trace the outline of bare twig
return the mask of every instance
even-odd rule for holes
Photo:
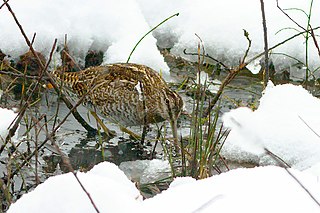
[[[269,150],[269,149],[262,145],[260,145],[263,149],[266,154],[267,154],[278,163],[281,167],[285,169],[288,174],[300,185],[302,189],[306,191],[306,192],[313,200],[320,208],[320,204],[319,202],[300,181],[299,179],[294,176],[295,175],[291,173],[289,169],[290,167],[284,160]],[[239,127],[242,127],[242,125],[234,119],[232,119],[235,124]],[[260,138],[259,141],[261,141]]]
[[[247,64],[248,63],[241,63],[239,66],[234,69],[231,69],[229,68],[230,71],[227,76],[221,84],[215,96],[203,113],[202,117],[207,117],[212,110],[212,109],[215,105],[219,99],[222,94],[224,89],[235,77]],[[250,40],[248,35],[245,35],[248,41],[248,47],[244,55],[243,60],[244,61],[249,50],[251,46],[251,40]]]
[[[244,35],[246,38],[248,42],[248,48],[247,48],[243,58],[242,59],[241,64],[244,64],[249,52],[249,49],[250,51],[252,41],[249,37],[249,33],[244,29],[243,28],[244,34]]]
[[[222,62],[217,59],[214,58],[207,53],[208,54],[203,54],[201,55],[212,60],[216,62],[223,67],[228,70],[230,70],[230,68]],[[198,53],[190,53],[185,50],[187,49],[184,49],[183,52],[186,56],[187,55],[198,56]]]
[[[8,71],[0,70],[0,74],[2,74],[10,76],[18,77],[22,78],[24,77],[28,79],[39,80],[39,76],[36,76],[26,75],[22,73],[16,73]],[[45,80],[47,79],[48,79],[48,78],[44,76],[41,78]],[[10,69],[12,68],[10,67],[9,67]]]
[[[280,164],[285,170],[299,185],[310,197],[320,208],[320,203],[312,194],[301,182],[289,169],[288,165],[284,163],[284,161],[276,155],[266,148],[264,148],[265,152]]]
[[[85,95],[81,97],[78,101],[73,107],[65,116],[60,122],[45,139],[42,143],[38,145],[38,149],[41,149],[50,139],[51,138],[55,135],[56,131],[61,127],[64,122],[65,122],[72,112],[74,110],[81,104],[86,95],[85,93]],[[36,151],[33,151],[26,159],[24,162],[22,162],[12,174],[15,175],[20,171],[22,167],[26,165],[27,161],[29,161],[36,153]]]
[[[266,19],[264,5],[264,1],[262,0],[260,0],[261,7],[262,19],[263,28],[264,36],[264,61],[265,65],[264,70],[264,87],[266,87],[269,80],[269,70],[268,53],[268,43],[267,30]]]
[[[6,145],[10,140],[11,138],[15,133],[22,119],[31,99],[33,93],[35,92],[39,85],[41,80],[44,73],[47,69],[51,60],[56,44],[57,40],[56,39],[51,50],[49,59],[46,65],[47,66],[44,66],[39,76],[39,78],[36,84],[33,89],[30,93],[25,103],[20,110],[18,115],[14,121],[13,121],[14,123],[12,127],[10,129],[8,135],[7,135],[5,144],[3,144],[0,148],[0,153],[2,153]],[[35,54],[35,55],[39,56],[36,54]]]
[[[320,138],[320,135],[312,128],[311,127],[300,115],[298,115],[299,119],[313,132],[316,136]]]
[[[299,27],[305,31],[306,31],[306,29],[292,18],[290,17],[288,13],[284,12],[286,11],[284,10],[280,7],[279,2],[280,1],[276,0],[277,4],[277,8],[286,16],[294,23]]]
[[[277,4],[277,8],[286,16],[294,23],[305,32],[311,31],[310,32],[311,36],[313,39],[313,41],[318,52],[319,58],[320,56],[320,49],[317,41],[316,36],[314,33],[314,31],[310,23],[310,17],[307,18],[309,18],[308,23],[308,28],[311,28],[308,30],[306,29],[292,18],[290,17],[288,13],[284,12],[286,11],[282,9],[279,4],[278,0],[276,0]],[[310,11],[311,13],[311,9],[310,7]],[[311,14],[307,15],[308,16]]]
[[[64,153],[63,153],[59,147],[55,142],[55,140],[53,140],[52,135],[47,132],[46,133],[47,137],[53,144],[56,150],[60,155],[64,164],[66,165],[69,171],[73,174],[80,186],[87,196],[95,210],[99,213],[100,212],[97,207],[90,194],[86,189],[80,180],[77,175],[77,173],[73,168],[70,161],[69,157]],[[41,128],[40,124],[38,122],[38,124],[40,127]],[[37,150],[38,149],[34,150],[37,151]]]
[[[9,0],[5,0],[4,2],[0,7],[0,9],[4,8],[2,7],[5,6],[8,1],[9,3]]]
[[[269,150],[270,149],[264,148],[264,150],[266,153],[267,154],[273,158],[271,159],[273,159],[278,163],[279,163],[281,167],[287,168],[291,168],[291,166],[287,163],[280,157]]]
[[[33,45],[36,37],[36,33],[34,33],[34,34],[31,41],[31,47]]]
[[[304,32],[300,32],[288,38],[269,48],[269,51],[274,49],[280,46],[297,37],[305,33],[306,31],[302,31]],[[246,64],[248,64],[264,55],[265,53],[263,52],[255,56],[247,61],[246,60]],[[313,31],[316,30],[320,29],[320,26],[319,26],[317,27],[316,27],[312,29]],[[311,31],[311,29],[307,30],[307,31]]]
[[[90,201],[96,212],[98,213],[100,212],[93,200],[90,194],[85,188],[83,184],[81,182],[77,176],[77,173],[73,172],[73,174],[83,190],[86,194]]]

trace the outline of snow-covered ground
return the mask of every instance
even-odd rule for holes
[[[247,47],[247,42],[243,34],[243,28],[248,31],[252,40],[251,56],[263,50],[263,40],[262,21],[259,1],[247,0],[238,1],[230,0],[221,1],[217,0],[208,0],[190,1],[184,0],[177,2],[169,0],[124,0],[120,1],[112,0],[105,1],[99,0],[86,1],[82,0],[73,1],[53,0],[15,0],[9,2],[30,39],[35,31],[37,35],[35,43],[36,50],[43,52],[47,57],[54,39],[58,37],[60,46],[64,43],[64,35],[68,34],[68,45],[72,54],[81,62],[89,49],[104,51],[104,63],[117,62],[125,62],[130,52],[136,43],[146,32],[166,18],[178,12],[181,14],[170,20],[157,29],[153,34],[146,37],[133,54],[131,61],[146,64],[157,70],[167,71],[168,67],[157,49],[156,43],[161,47],[167,47],[172,48],[172,52],[178,55],[184,56],[183,49],[195,52],[198,40],[195,33],[201,37],[205,45],[206,52],[228,64],[236,65]],[[0,12],[0,44],[0,50],[16,58],[28,49],[12,17],[4,6]],[[267,0],[265,4],[269,38],[269,45],[272,46],[295,34],[298,27],[277,9],[275,0]],[[305,62],[305,45],[303,35],[272,51],[286,53]],[[292,0],[279,0],[279,4],[283,9],[290,8],[299,8],[309,14],[310,1]],[[314,0],[310,24],[314,27],[320,26],[320,0]],[[311,40],[309,40],[309,64],[312,69],[319,66],[319,57]],[[305,14],[299,10],[288,10],[288,14],[304,28],[307,24],[307,19]],[[281,56],[272,58],[276,66],[280,69],[291,63]],[[305,73],[291,66],[290,71],[299,71]],[[60,60],[56,54],[56,64]],[[276,34],[280,29],[287,29]]]
[[[258,109],[254,111],[245,107],[232,110],[224,115],[223,120],[225,126],[232,129],[222,149],[222,155],[228,159],[233,161],[244,162],[253,162],[260,165],[268,165],[275,163],[270,156],[263,152],[265,147],[278,156],[294,168],[301,170],[307,169],[319,162],[320,162],[320,121],[317,116],[320,114],[320,100],[312,95],[301,86],[295,86],[290,84],[274,86],[270,81],[260,101]],[[320,174],[320,169],[317,173]]]
[[[7,136],[9,129],[10,126],[16,117],[17,115],[17,113],[12,110],[7,109],[3,108],[0,107],[0,144],[3,143],[3,142]],[[16,136],[12,139],[16,139],[18,137]]]
[[[104,63],[125,62],[136,42],[150,29],[164,19],[177,12],[181,14],[167,22],[151,35],[147,36],[138,47],[131,58],[131,62],[143,63],[157,70],[168,71],[168,67],[158,50],[157,45],[171,49],[174,54],[183,56],[183,48],[195,52],[198,40],[195,32],[204,40],[206,52],[230,65],[236,65],[248,45],[241,29],[246,29],[253,41],[250,56],[263,50],[263,36],[259,1],[248,0],[238,1],[198,0],[200,1],[140,0],[107,1],[97,0],[86,1],[40,0],[11,0],[9,2],[30,39],[36,31],[35,48],[47,57],[55,38],[58,38],[60,48],[64,41],[64,35],[68,34],[68,44],[71,54],[82,64],[87,50],[100,50],[104,52]],[[143,201],[136,187],[115,165],[105,162],[97,166],[88,173],[78,173],[79,178],[94,200],[101,212],[214,212],[319,212],[319,207],[283,168],[271,166],[248,169],[239,169],[198,181],[188,178],[180,178],[174,181],[169,189],[154,197]],[[320,201],[319,178],[308,173],[319,174],[320,130],[320,123],[318,118],[320,106],[319,100],[311,95],[301,87],[290,85],[272,86],[270,83],[259,103],[259,109],[253,112],[247,108],[240,108],[232,111],[224,116],[225,125],[232,129],[222,151],[223,155],[231,160],[254,162],[261,165],[267,165],[275,163],[264,152],[264,148],[269,149],[293,167],[291,171],[316,198]],[[31,192],[25,195],[10,207],[9,212],[94,212],[93,207],[71,173],[50,178]],[[10,14],[4,6],[0,11],[0,50],[14,58],[29,50]],[[295,34],[296,30],[288,29],[275,34],[279,29],[297,27],[276,8],[276,0],[265,1],[270,47]],[[305,62],[305,46],[303,35],[278,48],[273,52],[284,52]],[[281,8],[300,8],[308,13],[310,1],[292,0],[279,0]],[[0,126],[1,136],[5,135],[9,124],[14,117],[13,112],[0,109]],[[311,22],[313,27],[320,26],[320,0],[314,0]],[[311,39],[309,45],[309,62],[312,69],[320,66],[318,56]],[[300,24],[305,27],[307,23],[306,17],[300,10],[289,10],[288,13]],[[277,68],[281,69],[291,63],[282,57],[272,58]],[[291,67],[289,71],[298,74],[304,70]],[[59,53],[54,56],[55,64],[59,63]],[[4,117],[9,118],[8,122],[4,122]]]
[[[189,177],[175,179],[171,184],[169,189],[154,197],[142,201],[141,196],[135,186],[118,167],[113,164],[107,162],[103,162],[94,167],[91,171],[84,173],[78,172],[77,175],[96,205],[100,212],[177,212],[306,212],[310,213],[315,212],[319,212],[320,206],[315,203],[304,189],[282,168],[272,166],[249,169],[238,169],[202,180],[196,180]],[[73,174],[69,173],[50,178],[46,181],[38,186],[35,190],[24,195],[15,203],[13,203],[7,213],[40,212],[86,212],[96,212],[87,196],[78,183]],[[316,199],[320,200],[319,183],[317,177],[291,169],[290,170],[293,174]]]
[[[84,173],[78,172],[79,178],[101,212],[214,212],[307,212],[319,212],[320,207],[300,185],[282,168],[274,166],[259,167],[248,169],[237,169],[202,180],[197,181],[189,177],[176,179],[167,190],[156,196],[143,201],[136,187],[116,165],[107,162],[95,166],[90,172]],[[266,165],[273,164],[264,153],[265,147],[277,155],[293,167],[290,171],[298,180],[312,195],[319,202],[320,198],[319,169],[320,138],[315,134],[320,131],[320,124],[317,117],[320,107],[319,99],[315,98],[300,86],[295,86],[290,84],[275,86],[270,82],[260,101],[259,108],[254,112],[246,108],[238,108],[224,115],[225,125],[231,128],[231,132],[224,146],[222,154],[229,159],[246,160],[258,159],[257,163]],[[68,173],[50,178],[30,192],[22,196],[16,203],[12,204],[8,212],[95,212],[88,198],[81,188],[72,174]],[[168,163],[156,160],[147,164],[149,174],[158,173],[159,169],[168,168]]]

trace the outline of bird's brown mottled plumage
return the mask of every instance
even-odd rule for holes
[[[126,63],[119,63],[115,64],[110,64],[102,66],[91,67],[79,72],[70,72],[62,73],[54,70],[53,75],[57,81],[63,84],[63,87],[80,97],[87,95],[84,99],[84,104],[93,106],[101,114],[112,121],[127,126],[132,126],[148,124],[168,120],[175,122],[182,110],[183,102],[180,96],[175,92],[170,89],[166,83],[157,72],[146,66],[142,65]]]

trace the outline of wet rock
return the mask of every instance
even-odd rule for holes
[[[35,76],[39,75],[40,71],[41,71],[41,67],[39,64],[37,59],[30,50],[24,54],[20,56],[19,60],[17,63],[16,68],[22,72],[26,69],[26,74],[29,75]],[[44,66],[46,63],[45,57],[39,52],[35,52]]]
[[[274,64],[272,60],[270,58],[269,60],[268,67],[269,69],[269,77],[271,81],[274,81],[275,79],[275,75],[276,73]],[[261,69],[259,73],[258,74],[260,79],[263,79],[264,74],[265,70],[265,62],[263,57],[260,61],[261,67]]]
[[[277,72],[274,77],[275,83],[278,84],[282,84],[289,83],[290,81],[290,72],[287,70],[285,70],[281,72]]]
[[[85,58],[85,68],[87,68],[93,66],[98,66],[102,64],[103,60],[103,53],[102,51],[98,51],[97,53],[97,51],[89,50]]]
[[[4,57],[5,59],[6,54],[4,54],[0,49],[0,61],[3,61]]]

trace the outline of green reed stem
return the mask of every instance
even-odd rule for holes
[[[127,59],[126,63],[129,63],[131,57],[133,53],[141,41],[149,34],[161,25],[167,21],[175,16],[178,16],[179,14],[180,13],[175,13],[177,14],[172,15],[164,20],[160,23],[154,27],[143,36],[136,44],[129,55],[128,59]]]

